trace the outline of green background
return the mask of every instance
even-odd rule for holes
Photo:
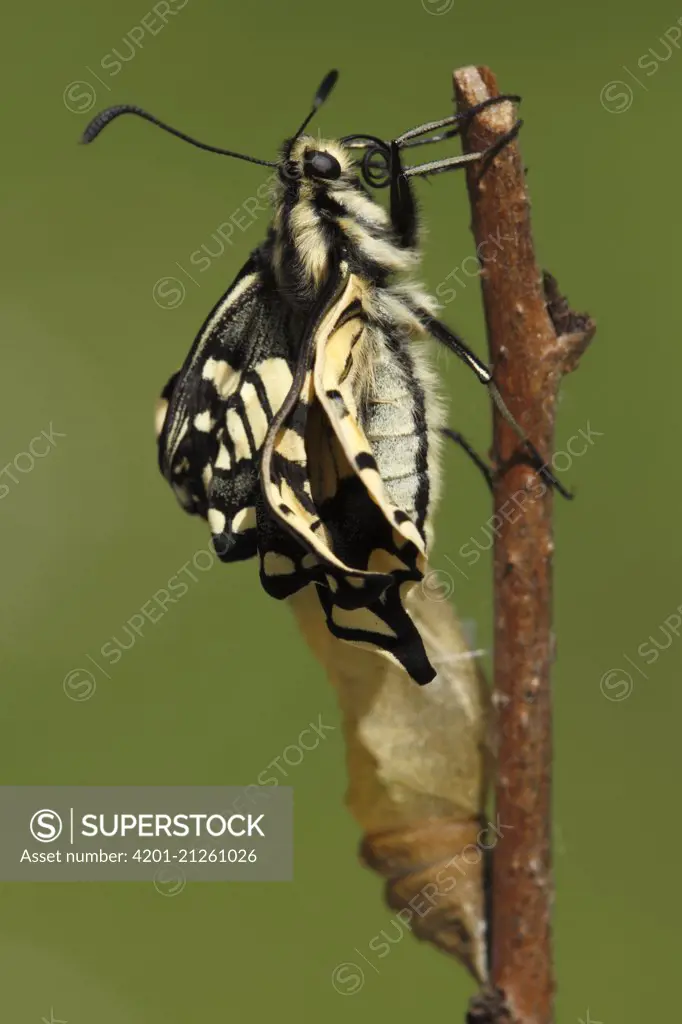
[[[677,814],[671,783],[679,752],[680,642],[677,638],[648,665],[637,650],[682,603],[679,456],[679,181],[681,53],[667,55],[660,38],[682,14],[675,3],[547,5],[536,0],[484,4],[410,0],[242,3],[190,0],[159,32],[159,20],[115,76],[113,50],[130,55],[125,37],[151,9],[139,0],[104,7],[79,0],[36,2],[3,15],[0,330],[3,353],[0,462],[5,467],[49,424],[64,437],[11,487],[0,503],[3,659],[0,782],[16,784],[239,784],[251,782],[317,716],[336,729],[297,767],[287,767],[296,802],[296,881],[292,884],[194,884],[170,900],[146,884],[0,885],[0,1018],[20,1024],[54,1016],[71,1024],[177,1024],[212,1020],[412,1021],[420,1012],[459,1021],[472,985],[460,968],[407,936],[371,967],[358,958],[383,928],[396,935],[376,878],[356,864],[357,828],[343,806],[344,754],[334,694],[298,635],[288,610],[261,593],[253,564],[213,568],[129,650],[86,702],[65,698],[64,674],[85,664],[208,539],[203,523],[184,517],[157,472],[150,415],[158,390],[181,360],[205,315],[266,229],[263,213],[192,283],[178,268],[235,212],[269,172],[201,153],[131,119],[119,122],[89,150],[75,144],[90,115],[110,103],[135,101],[203,139],[269,158],[303,117],[316,83],[330,66],[341,68],[341,83],[315,125],[328,135],[367,130],[386,137],[450,110],[452,67],[481,61],[494,68],[504,89],[523,94],[523,156],[529,168],[537,251],[573,301],[598,319],[599,335],[579,370],[563,388],[557,447],[589,425],[602,436],[564,474],[579,500],[557,504],[556,613],[559,658],[555,674],[556,740],[555,806],[558,1020],[632,1024],[671,1017],[679,946]],[[432,290],[473,251],[463,177],[452,175],[418,185],[428,232],[424,276]],[[444,569],[489,517],[488,496],[474,468],[455,449],[446,455],[446,485],[433,564]],[[484,393],[457,364],[439,359],[454,422],[484,451],[489,443],[489,412]],[[487,556],[455,582],[458,609],[476,624],[476,644],[490,646],[490,564]],[[445,317],[484,352],[478,284],[467,277]],[[364,966],[366,984],[352,997],[334,991],[331,970],[345,960]],[[154,283],[170,275],[183,279],[187,293],[177,308],[162,308],[153,300]],[[602,687],[603,673],[620,668],[634,681]]]

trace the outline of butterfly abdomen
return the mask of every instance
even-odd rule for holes
[[[429,498],[427,467],[428,436],[423,395],[411,367],[402,365],[401,353],[389,350],[387,339],[383,338],[373,370],[372,387],[361,414],[361,421],[384,485],[392,501],[409,515],[419,528],[423,525]]]
[[[340,416],[356,417],[369,445],[369,450],[390,502],[408,516],[428,544],[431,518],[439,492],[440,429],[444,418],[435,375],[431,368],[421,331],[398,294],[366,284],[359,287],[361,300],[348,308],[337,326],[337,335],[343,331],[349,335],[347,360],[338,379],[346,398],[339,392],[330,393]]]

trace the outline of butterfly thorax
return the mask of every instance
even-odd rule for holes
[[[392,229],[388,212],[373,200],[361,182],[351,151],[338,142],[303,136],[284,146],[274,195],[275,209],[270,240],[272,268],[278,287],[293,306],[306,307],[319,292],[340,257],[352,272],[371,284],[384,285],[394,276],[413,270],[418,261],[417,251],[400,247]],[[333,177],[322,176],[326,169]]]

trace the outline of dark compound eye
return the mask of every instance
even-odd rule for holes
[[[337,159],[328,153],[321,151],[314,151],[306,153],[304,160],[305,175],[330,180],[338,179],[341,175],[341,167]]]

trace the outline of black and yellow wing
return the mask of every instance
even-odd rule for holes
[[[293,358],[286,312],[255,259],[247,263],[232,285],[207,318],[181,370],[170,379],[160,399],[156,418],[160,468],[185,511],[207,518],[217,554],[224,562],[248,558],[257,554],[256,509],[259,490],[260,453],[270,424],[291,387]]]
[[[205,322],[181,370],[169,381],[161,400],[158,441],[160,468],[185,509],[208,520],[217,554],[225,561],[260,556],[260,579],[267,593],[282,600],[310,584],[316,588],[330,632],[342,639],[379,648],[406,668],[419,684],[435,676],[418,631],[404,607],[406,594],[423,576],[425,560],[423,489],[418,451],[422,442],[414,395],[403,387],[415,377],[399,366],[404,345],[393,346],[378,323],[371,323],[363,306],[363,283],[345,270],[315,316],[300,321],[282,302],[257,260],[249,262]]]
[[[262,473],[264,506],[258,519],[262,585],[275,597],[287,597],[308,583],[315,583],[330,632],[344,640],[377,646],[404,666],[416,682],[429,682],[435,674],[428,661],[421,638],[404,606],[408,590],[424,576],[425,548],[421,445],[426,443],[426,429],[421,438],[414,394],[404,390],[406,379],[415,387],[416,377],[399,365],[402,346],[394,351],[380,325],[369,322],[363,304],[363,283],[350,274],[342,291],[309,338],[300,390],[290,408],[273,422],[264,450]]]

